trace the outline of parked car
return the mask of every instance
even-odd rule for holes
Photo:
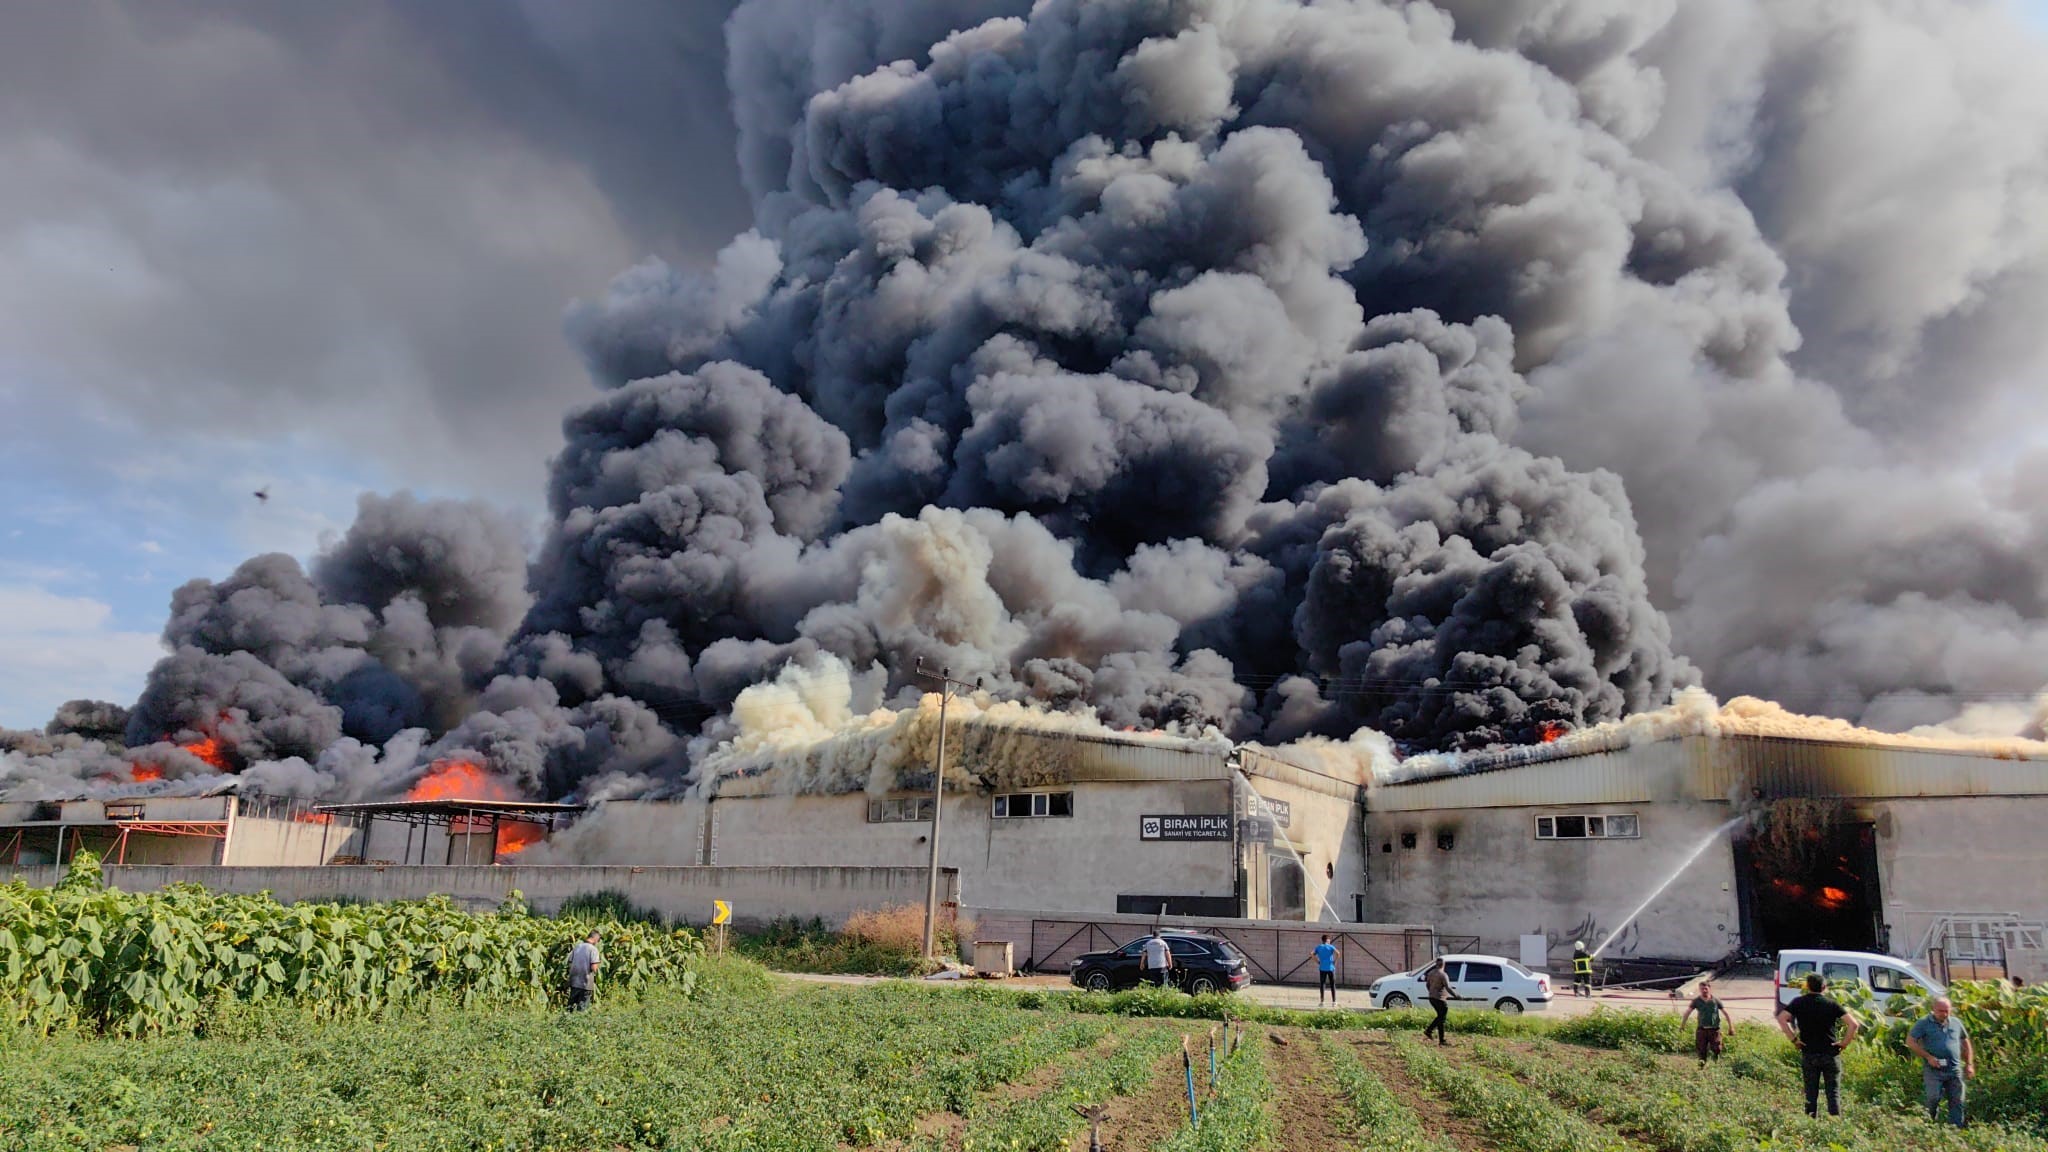
[[[1450,1002],[1453,1010],[1486,1008],[1510,1014],[1547,1009],[1552,1002],[1552,989],[1547,974],[1533,972],[1503,957],[1477,954],[1457,954],[1444,956],[1446,973],[1457,998]],[[1427,1002],[1424,979],[1427,966],[1411,972],[1392,974],[1375,981],[1368,989],[1373,1008],[1400,1009]]]
[[[1168,975],[1173,985],[1192,994],[1242,990],[1251,980],[1244,955],[1230,941],[1204,933],[1162,931],[1175,964]],[[1134,987],[1140,983],[1140,950],[1146,937],[1142,936],[1116,949],[1083,954],[1071,962],[1070,981],[1088,990],[1108,991]]]
[[[1786,1005],[1804,991],[1803,983],[1806,976],[1818,970],[1831,987],[1851,981],[1859,983],[1881,1001],[1893,995],[1912,992],[1925,988],[1937,995],[1945,994],[1945,987],[1907,961],[1881,954],[1837,950],[1789,949],[1779,953],[1774,981],[1777,1000],[1780,1006]]]

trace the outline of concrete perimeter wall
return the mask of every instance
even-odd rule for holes
[[[198,883],[214,891],[249,894],[266,891],[285,902],[352,897],[367,901],[417,900],[441,894],[474,911],[493,909],[516,887],[537,913],[552,914],[570,896],[613,890],[625,893],[635,904],[696,925],[710,921],[717,898],[732,905],[734,924],[747,929],[784,917],[819,918],[835,928],[856,911],[925,900],[928,874],[924,868],[892,867],[378,866],[284,867],[194,867],[105,866],[108,884],[123,891],[151,891],[176,882]],[[49,886],[62,876],[58,867],[34,866],[0,870],[0,880],[20,877],[33,886]],[[941,869],[941,898],[958,903],[958,873]]]

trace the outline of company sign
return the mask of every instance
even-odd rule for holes
[[[1140,838],[1144,841],[1230,841],[1232,831],[1231,817],[1227,815],[1142,815],[1140,825]]]
[[[1283,800],[1274,800],[1261,797],[1260,802],[1261,810],[1269,812],[1275,824],[1282,829],[1291,827],[1291,803]]]

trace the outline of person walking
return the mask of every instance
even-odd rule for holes
[[[1593,956],[1587,951],[1583,941],[1574,941],[1573,970],[1574,977],[1573,990],[1575,997],[1592,997]]]
[[[1948,1123],[1960,1128],[1965,1125],[1965,1080],[1975,1077],[1974,1048],[1963,1022],[1954,1015],[1952,1001],[1946,997],[1938,997],[1931,1003],[1931,1012],[1912,1025],[1905,1042],[1907,1047],[1924,1065],[1922,1070],[1924,1100],[1931,1119],[1940,1120],[1940,1105],[1946,1100]]]
[[[1318,966],[1318,1007],[1322,1006],[1324,994],[1327,990],[1330,1006],[1337,1007],[1336,967],[1340,954],[1338,947],[1332,943],[1330,934],[1323,934],[1320,943],[1312,950]]]
[[[599,948],[600,932],[593,928],[583,941],[578,942],[572,949],[568,959],[568,1010],[581,1011],[587,1008],[591,1001],[596,975],[603,962]]]
[[[1713,994],[1711,981],[1703,981],[1681,1018],[1681,1025],[1696,1013],[1698,1017],[1695,1034],[1695,1049],[1700,1063],[1704,1066],[1710,1058],[1718,1062],[1723,1050],[1722,1021],[1725,1015],[1724,1006]]]
[[[1440,1045],[1447,1045],[1447,1028],[1448,1000],[1458,998],[1446,973],[1444,960],[1439,956],[1425,972],[1424,979],[1427,1000],[1435,1013],[1433,1021],[1424,1029],[1425,1040],[1434,1032]]]
[[[1144,941],[1140,951],[1142,979],[1156,987],[1165,987],[1172,963],[1171,949],[1161,935],[1156,931]]]
[[[1781,1029],[1800,1052],[1805,1108],[1808,1117],[1816,1116],[1819,1091],[1824,1085],[1829,1116],[1840,1116],[1839,1088],[1840,1068],[1839,1053],[1853,1041],[1859,1030],[1858,1021],[1837,1003],[1824,995],[1826,981],[1818,972],[1805,977],[1806,992],[1778,1010],[1776,1019]],[[1834,1036],[1838,1021],[1844,1027],[1839,1043]]]

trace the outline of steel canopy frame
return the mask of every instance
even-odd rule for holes
[[[422,800],[316,805],[314,812],[357,817],[358,825],[364,829],[366,851],[368,822],[381,818],[405,824],[408,834],[399,864],[411,864],[414,829],[419,829],[420,865],[427,865],[428,827],[441,826],[447,829],[444,865],[451,864],[457,823],[462,825],[461,836],[470,837],[487,824],[491,838],[491,863],[496,863],[501,830],[506,823],[539,826],[551,834],[557,827],[556,818],[583,813],[586,805],[529,801],[455,800]]]

